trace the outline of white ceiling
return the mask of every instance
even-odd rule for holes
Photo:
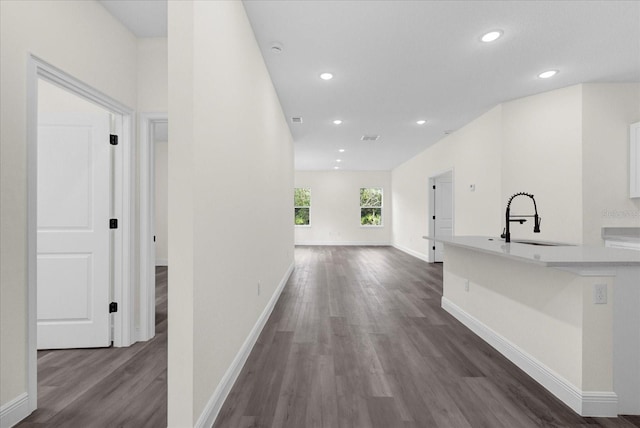
[[[388,170],[405,161],[444,137],[444,131],[458,129],[501,102],[583,82],[619,82],[640,81],[640,1],[349,1],[306,0],[289,1],[245,0],[244,4],[287,119],[302,116],[303,124],[289,123],[294,139],[296,169],[330,169],[338,165],[345,170]],[[503,29],[504,36],[490,45],[479,41],[482,34],[493,29]],[[123,12],[124,3],[165,3],[161,1],[123,2],[103,1],[126,15],[135,11]],[[558,76],[545,80],[537,78],[537,74],[548,69],[559,69]],[[359,141],[363,134],[379,134],[380,140],[373,142]],[[319,73],[331,71],[336,76],[330,81],[319,80]],[[141,24],[149,17],[138,16],[128,25]],[[270,50],[275,42],[284,48],[280,54]],[[338,127],[331,122],[338,118],[344,121]],[[428,123],[421,126],[414,123],[420,118]]]
[[[138,37],[167,37],[167,0],[98,0],[108,11],[128,28],[132,32]]]

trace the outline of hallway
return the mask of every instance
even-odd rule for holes
[[[295,270],[218,417],[215,428],[258,427],[380,427],[492,427],[640,427],[640,417],[600,418],[581,418],[492,348],[440,308],[442,288],[442,265],[425,263],[390,247],[297,247]]]

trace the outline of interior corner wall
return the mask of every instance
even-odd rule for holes
[[[521,225],[517,223],[511,223],[512,239],[535,239],[580,244],[582,240],[582,84],[568,87],[506,102],[502,106],[502,127],[501,208],[502,214],[510,196],[518,192],[534,193],[539,214],[542,218],[541,233],[534,235],[532,220]],[[533,204],[529,198],[520,197],[513,200],[511,210],[513,214],[533,214]]]
[[[583,175],[582,180],[583,216],[583,244],[602,245],[601,227],[640,227],[640,198],[629,199],[629,125],[640,120],[640,83],[615,84],[594,83],[583,85],[582,131],[583,135]]]
[[[501,130],[501,107],[497,106],[459,130],[440,141],[392,171],[393,217],[393,243],[397,248],[426,260],[428,256],[428,242],[421,237],[428,234],[429,192],[429,178],[453,169],[454,189],[454,235],[497,235],[501,230],[501,163],[502,159]],[[471,184],[475,185],[475,191],[470,190]]]
[[[208,411],[216,392],[270,300],[292,267],[294,235],[292,226],[293,184],[293,142],[275,90],[241,2],[203,2],[182,1],[169,3],[169,145],[169,256],[172,265],[169,274],[169,335],[168,368],[169,373],[168,426],[191,426]]]
[[[391,245],[392,212],[391,175],[389,171],[295,171],[295,187],[311,188],[310,226],[295,226],[295,244],[300,245]],[[383,189],[383,208],[382,212],[383,222],[383,227],[361,227],[360,220],[359,190],[366,187],[379,187]],[[293,225],[293,209],[289,217]]]
[[[0,322],[2,326],[0,333],[0,407],[27,392],[27,262],[26,258],[27,250],[27,116],[27,61],[30,53],[34,55],[126,105],[132,108],[136,108],[136,38],[95,1],[2,1],[0,3],[0,268]]]

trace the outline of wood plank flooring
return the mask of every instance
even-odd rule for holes
[[[156,270],[156,336],[148,342],[139,342],[128,348],[109,348],[38,351],[38,410],[16,426],[22,428],[51,427],[85,428],[118,427],[167,427],[167,269],[159,266]]]
[[[296,268],[216,421],[215,428],[240,427],[360,427],[365,428],[422,427],[640,427],[640,417],[600,418],[581,418],[574,413],[440,308],[442,277],[441,265],[427,264],[389,247],[300,247],[296,249]],[[17,427],[42,427],[166,427],[166,308],[167,270],[160,267],[157,272],[156,338],[127,348],[51,351],[38,352],[39,409]]]
[[[383,428],[404,427],[491,427],[640,427],[640,417],[584,418],[577,415],[488,345],[440,308],[442,289],[442,265],[425,263],[390,247],[297,247],[296,268],[218,417],[214,427],[334,428],[361,427]]]

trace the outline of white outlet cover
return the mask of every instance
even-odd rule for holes
[[[607,284],[596,284],[594,285],[593,294],[593,303],[596,304],[606,304],[607,302]]]

